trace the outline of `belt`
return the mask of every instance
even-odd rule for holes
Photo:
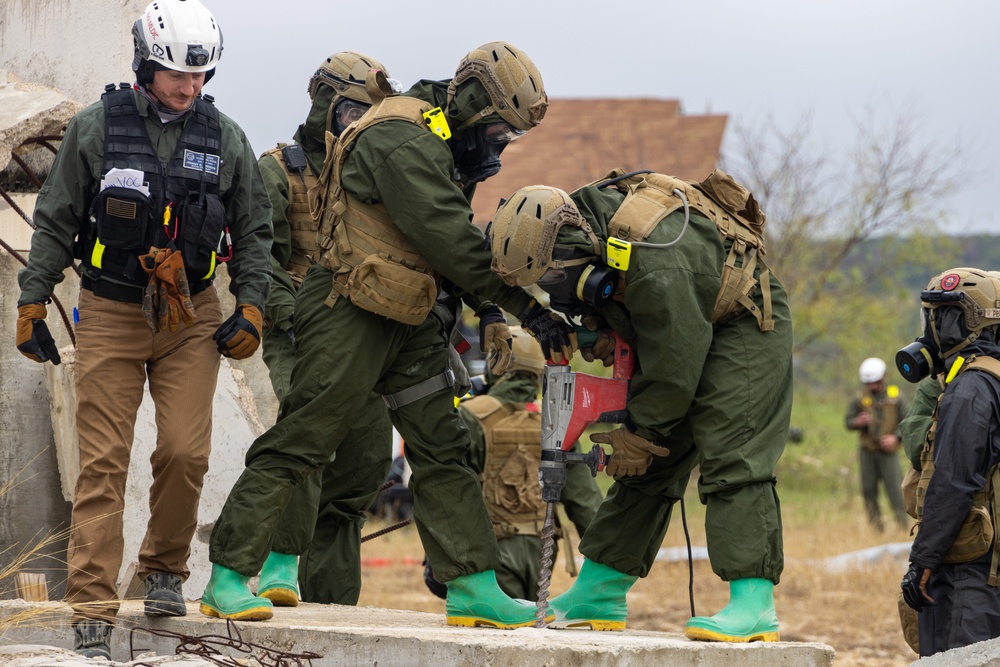
[[[81,287],[93,292],[96,296],[122,302],[138,304],[143,304],[144,286],[122,284],[93,278],[85,274],[81,278]],[[190,287],[191,296],[203,291],[210,285],[212,281],[201,281]]]

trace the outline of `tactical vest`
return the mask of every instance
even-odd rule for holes
[[[670,214],[684,208],[684,200],[673,191],[679,190],[684,193],[690,209],[715,223],[727,253],[713,315],[713,323],[721,325],[748,310],[754,315],[761,331],[772,331],[774,326],[770,289],[769,271],[763,260],[765,252],[763,237],[765,216],[750,193],[721,170],[716,170],[701,182],[686,182],[667,175],[652,173],[639,174],[619,181],[615,185],[626,196],[609,223],[609,235],[632,242],[645,240],[657,225]],[[759,285],[762,297],[762,310],[754,303],[754,294]],[[616,170],[606,178],[620,177],[623,172]],[[759,265],[759,279],[754,275]]]
[[[497,538],[501,539],[519,535],[540,536],[545,516],[545,504],[542,499],[538,475],[541,459],[541,414],[527,409],[524,404],[504,403],[488,395],[482,395],[461,403],[478,421],[484,433],[486,452],[484,471],[480,477],[486,506]]]
[[[405,324],[419,325],[429,313],[439,290],[439,277],[430,264],[396,227],[382,204],[368,204],[350,195],[341,186],[342,167],[361,133],[378,124],[388,121],[407,121],[427,130],[423,113],[431,109],[430,105],[420,100],[395,94],[386,86],[382,89],[373,75],[365,85],[374,104],[362,117],[347,127],[338,139],[330,132],[326,132],[326,158],[318,182],[309,192],[311,212],[318,224],[319,264],[333,272],[332,289],[325,302],[331,308],[339,297],[345,297],[362,309]]]
[[[997,525],[997,519],[1000,515],[997,505],[996,491],[1000,484],[1000,465],[996,465],[988,472],[985,486],[974,494],[971,511],[963,522],[954,542],[942,558],[944,563],[961,563],[975,560],[994,548],[988,585],[995,587],[1000,586],[998,563],[1000,531]],[[940,395],[921,454],[921,470],[916,492],[917,529],[921,524],[925,497],[934,469],[934,447],[940,400]],[[1000,379],[1000,361],[987,357],[972,356],[965,362],[955,375],[971,370],[987,372]],[[961,358],[955,363],[962,363]]]
[[[91,204],[88,229],[81,237],[80,255],[85,277],[95,283],[106,277],[112,282],[144,287],[149,279],[139,264],[139,256],[148,253],[151,247],[173,247],[181,252],[192,294],[211,283],[216,267],[217,253],[225,228],[225,210],[220,198],[221,136],[219,114],[210,99],[197,98],[169,162],[161,163],[152,144],[130,88],[113,89],[110,85],[102,96],[105,113],[105,136],[102,180],[113,169],[141,170],[148,195],[124,183],[109,185],[99,192]]]
[[[280,145],[264,153],[265,156],[271,156],[283,170],[288,187],[288,206],[286,210],[286,218],[290,227],[291,255],[284,268],[296,286],[300,285],[308,269],[318,258],[321,249],[317,241],[318,221],[311,215],[308,191],[317,185],[318,180],[307,162],[304,170],[291,172],[285,159],[285,150],[298,150],[304,152],[300,145]]]
[[[865,449],[871,451],[882,451],[879,442],[881,435],[895,434],[900,419],[898,387],[891,385],[886,388],[885,396],[877,398],[867,389],[862,390],[859,396],[859,402],[862,412],[866,412],[872,417],[868,428],[859,432],[860,445]]]

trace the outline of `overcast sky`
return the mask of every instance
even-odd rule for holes
[[[770,115],[789,126],[810,115],[815,150],[831,155],[846,153],[856,136],[854,121],[874,114],[881,123],[905,115],[918,122],[921,142],[945,146],[961,141],[965,169],[973,177],[951,201],[952,229],[1000,233],[995,198],[999,196],[1000,106],[1000,4],[994,0],[957,0],[949,3],[924,0],[739,0],[627,2],[568,1],[436,3],[432,2],[311,0],[253,3],[242,0],[203,0],[221,23],[226,48],[216,77],[206,88],[224,112],[242,124],[258,154],[280,141],[288,141],[308,110],[307,81],[324,57],[341,50],[359,51],[379,59],[406,88],[419,78],[448,79],[465,53],[484,42],[503,39],[523,49],[540,68],[549,97],[647,97],[680,100],[685,114],[722,113],[731,117],[723,150],[732,150],[735,126],[760,123]]]

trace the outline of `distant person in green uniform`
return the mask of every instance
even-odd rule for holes
[[[846,429],[857,431],[859,438],[859,457],[861,489],[868,522],[880,532],[885,528],[878,501],[878,485],[882,483],[891,505],[896,523],[903,529],[907,528],[907,519],[901,486],[902,476],[898,453],[903,442],[898,427],[908,408],[897,386],[885,384],[886,363],[881,359],[873,357],[864,360],[859,369],[859,377],[862,387],[859,393],[850,403],[845,418]]]

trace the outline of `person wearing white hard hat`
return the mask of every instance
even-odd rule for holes
[[[80,259],[81,283],[76,331],[75,377],[80,469],[74,497],[67,561],[66,600],[72,605],[73,649],[83,657],[111,659],[110,638],[120,604],[115,583],[124,557],[122,514],[136,415],[147,381],[156,412],[156,446],[151,458],[150,517],[138,556],[138,576],[145,582],[144,614],[151,617],[186,615],[182,586],[189,574],[188,559],[211,448],[213,398],[222,355],[239,360],[253,355],[260,342],[264,301],[270,285],[271,209],[253,150],[239,126],[217,110],[201,87],[213,76],[223,49],[221,29],[208,9],[197,0],[157,0],[148,5],[132,26],[135,84],[107,85],[102,97],[71,119],[48,177],[37,197],[29,263],[19,274],[17,349],[34,362],[61,361],[45,325],[46,304],[74,258]],[[228,261],[229,288],[238,304],[230,317],[223,313],[213,280],[220,263]]]
[[[902,475],[898,455],[901,443],[898,427],[902,416],[906,414],[906,406],[897,386],[885,384],[886,364],[881,358],[870,357],[864,360],[859,369],[859,378],[863,388],[850,404],[845,419],[847,429],[859,432],[859,461],[861,489],[868,521],[880,532],[885,529],[878,500],[878,487],[880,483],[884,486],[897,523],[902,528],[906,528],[907,522],[901,487]]]

